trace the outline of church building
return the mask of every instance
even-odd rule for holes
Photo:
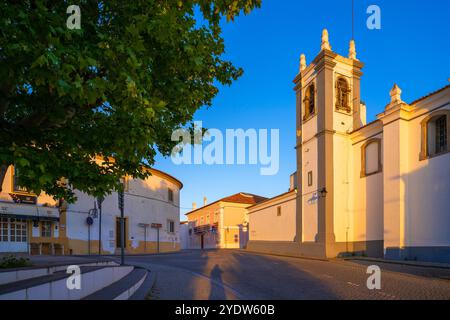
[[[334,257],[357,254],[391,259],[437,261],[450,262],[450,85],[409,103],[402,100],[400,87],[394,84],[390,92],[390,100],[374,122],[366,123],[366,105],[361,101],[360,83],[362,75],[363,63],[357,59],[355,41],[351,40],[347,58],[332,51],[327,30],[323,30],[321,51],[308,66],[304,54],[300,59],[300,70],[294,80],[296,96],[296,151],[297,155],[296,192],[274,198],[270,201],[248,209],[250,237],[248,250],[301,256]],[[281,237],[274,237],[267,225],[278,226],[282,220],[288,232],[278,232]],[[295,210],[295,214],[288,214],[289,210]]]

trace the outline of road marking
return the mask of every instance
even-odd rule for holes
[[[348,282],[346,283],[352,286],[355,286],[359,287],[359,285],[351,282]]]

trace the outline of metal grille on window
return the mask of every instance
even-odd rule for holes
[[[435,123],[436,127],[436,153],[438,153],[443,152],[447,150],[447,135],[446,116],[444,115],[437,119]]]

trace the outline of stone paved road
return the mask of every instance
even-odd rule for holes
[[[367,290],[366,263],[342,261],[324,261],[255,254],[236,250],[216,250],[214,251],[184,251],[179,253],[128,257],[126,262],[148,266],[156,273],[156,282],[151,297],[155,299],[318,299],[450,299],[450,280],[432,277],[426,268],[402,267],[385,264],[379,264],[382,271],[381,290]]]

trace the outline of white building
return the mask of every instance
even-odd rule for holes
[[[269,219],[267,210],[256,211],[250,207],[250,250],[325,257],[333,257],[353,253],[397,259],[450,261],[450,85],[409,103],[402,101],[400,88],[395,84],[390,93],[390,101],[374,122],[366,123],[366,106],[361,102],[360,85],[363,63],[356,59],[355,43],[351,41],[348,58],[331,51],[327,31],[323,31],[321,51],[308,66],[303,54],[300,63],[300,71],[294,81],[297,100],[297,178],[299,182],[296,199],[295,217],[288,213],[288,221],[284,222],[289,238],[277,231],[277,236],[270,236],[272,229],[264,229],[264,224],[275,225],[282,220],[272,212]],[[271,205],[275,206],[283,198],[274,198]],[[293,232],[291,225],[295,225],[295,239],[291,239]]]
[[[99,254],[99,210],[96,215],[94,208],[98,208],[98,202],[92,197],[75,190],[77,201],[73,204],[60,204],[45,194],[37,196],[17,187],[14,182],[14,168],[10,167],[5,178],[0,196],[0,252],[28,252],[34,254]],[[150,169],[152,175],[146,179],[125,179],[124,205],[125,243],[126,252],[131,254],[175,251],[180,249],[179,222],[179,210],[181,182],[164,172],[154,169]],[[116,254],[120,245],[120,213],[117,193],[113,192],[102,201],[101,228],[101,254]]]

